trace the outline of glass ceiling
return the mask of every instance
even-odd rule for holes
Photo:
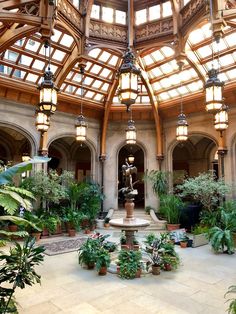
[[[212,66],[212,51],[214,51],[214,63],[220,70],[220,79],[226,83],[226,85],[236,81],[236,30],[230,27],[225,28],[225,33],[219,44],[212,43],[211,36],[210,24],[205,24],[191,32],[187,40],[185,48],[186,58],[183,70],[180,72],[175,56],[174,46],[170,44],[164,46],[143,51],[140,57],[155,95],[157,96],[160,102],[170,101],[177,98],[188,96],[201,91],[207,78],[207,72]],[[37,33],[29,37],[19,40],[0,55],[0,76],[30,84],[35,87],[40,84],[43,74],[47,67],[49,51],[46,51],[47,58],[45,58],[45,49],[40,34]],[[87,58],[87,63],[83,83],[83,97],[90,102],[102,106],[110,90],[118,69],[121,63],[121,56],[115,51],[110,48],[96,48],[90,51]],[[52,38],[51,52],[51,69],[55,77],[62,71],[67,60],[70,56],[75,46],[74,38],[60,29],[56,29]],[[61,94],[66,94],[79,99],[81,96],[81,78],[77,63],[73,69],[69,69],[65,80],[60,88]],[[135,105],[143,105],[150,106],[150,100],[146,88],[140,80],[139,85],[140,92]],[[121,105],[116,94],[112,102],[115,107]]]

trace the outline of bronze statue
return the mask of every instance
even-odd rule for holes
[[[139,181],[137,181],[133,183],[133,179],[132,176],[133,174],[137,174],[137,168],[134,166],[128,163],[127,158],[124,165],[122,165],[122,173],[125,180],[125,187],[120,190],[125,194],[126,197],[131,198],[135,196],[133,195],[137,195],[137,190],[134,190],[133,185],[134,187],[134,184],[138,182]]]

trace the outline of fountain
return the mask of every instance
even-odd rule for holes
[[[126,243],[130,249],[134,249],[133,248],[134,233],[140,230],[146,228],[150,224],[148,220],[136,218],[134,216],[134,198],[139,192],[135,189],[133,187],[136,182],[133,185],[132,180],[132,175],[138,172],[136,167],[135,167],[126,160],[126,164],[122,166],[122,172],[125,179],[125,187],[121,189],[125,196],[125,204],[126,216],[125,218],[113,219],[110,220],[110,225],[115,228],[118,228],[125,232],[126,239]]]

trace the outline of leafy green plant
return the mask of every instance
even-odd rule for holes
[[[209,229],[209,227],[207,226],[196,225],[192,230],[192,232],[190,232],[194,235],[198,235],[201,234],[208,233]]]
[[[161,197],[160,210],[160,214],[164,216],[169,224],[178,224],[180,219],[181,211],[181,210],[183,207],[183,203],[180,198],[174,195],[170,194],[169,195],[165,195]]]
[[[44,248],[40,246],[35,248],[35,239],[27,238],[22,246],[16,242],[14,247],[10,248],[9,254],[2,253],[0,256],[1,265],[0,268],[0,285],[5,283],[12,284],[11,288],[0,287],[1,307],[0,312],[4,314],[8,312],[9,306],[16,288],[19,287],[22,289],[27,285],[31,285],[35,283],[40,283],[40,275],[37,274],[34,267],[38,265],[43,261],[44,257],[43,252],[44,252]]]
[[[169,180],[169,172],[165,172],[158,170],[151,170],[150,172],[145,174],[144,179],[144,180],[149,181],[152,185],[153,192],[159,197],[163,196],[161,195],[165,195],[168,193],[169,185],[168,178]]]
[[[236,314],[236,285],[232,285],[232,287],[231,285],[225,295],[225,297],[229,295],[230,294],[234,294],[235,296],[235,298],[231,298],[226,301],[231,303],[229,304],[228,313],[231,314]]]
[[[73,208],[66,208],[65,211],[63,218],[63,221],[69,223],[71,228],[74,229],[78,230],[80,229],[80,225],[83,218],[83,215],[76,210],[73,210]]]
[[[186,197],[190,197],[195,201],[202,204],[205,210],[210,211],[214,210],[218,205],[225,195],[229,192],[230,188],[222,179],[216,180],[215,176],[211,173],[200,173],[197,177],[191,178],[184,180],[183,184],[177,186],[176,189],[181,192],[179,194],[181,198]]]
[[[144,243],[150,246],[152,246],[153,242],[157,239],[157,236],[153,233],[149,233],[149,234],[145,236],[145,238]]]
[[[95,264],[97,260],[97,255],[99,250],[101,246],[101,242],[97,239],[88,238],[86,242],[82,244],[78,251],[79,251],[79,256],[78,260],[80,265],[82,266],[84,264],[90,267],[91,266]]]
[[[126,243],[126,237],[124,232],[122,232],[120,238],[120,244],[125,245]]]
[[[102,267],[107,267],[105,268],[109,267],[111,261],[109,253],[104,247],[102,247],[98,250],[96,260],[96,268],[98,272]]]
[[[232,230],[235,230],[236,225],[235,224],[235,213],[227,213],[223,210],[221,210],[221,213],[220,220],[217,226],[214,227],[209,230],[208,236],[213,249],[216,252],[224,252],[225,247],[226,247],[226,251],[229,255],[234,253],[234,243],[232,235]]]
[[[131,251],[121,250],[119,253],[118,257],[118,261],[120,268],[119,276],[122,278],[127,279],[131,279],[135,278],[137,271],[142,268],[141,260],[142,256],[140,251]]]
[[[117,248],[117,244],[113,242],[107,241],[102,244],[103,248],[110,252],[114,252]]]

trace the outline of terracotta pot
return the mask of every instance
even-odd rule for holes
[[[43,228],[42,232],[42,236],[49,236],[49,230],[47,228]]]
[[[8,228],[10,232],[17,232],[18,228],[18,226],[13,224],[14,225],[9,225]]]
[[[120,270],[120,266],[117,266],[117,273],[119,276]]]
[[[98,273],[100,276],[103,276],[107,274],[107,267],[105,266],[103,267],[101,267]]]
[[[168,231],[172,231],[180,228],[180,224],[167,224],[167,229]]]
[[[81,228],[83,228],[83,229],[89,226],[89,221],[86,217],[86,219],[83,219],[81,222]]]
[[[160,270],[161,270],[160,266],[158,266],[152,265],[152,274],[155,275],[160,275]]]
[[[234,243],[235,249],[236,247],[236,232],[233,232],[232,235]]]
[[[171,271],[172,269],[171,265],[167,263],[165,263],[164,266],[164,270],[167,271]]]
[[[84,232],[86,234],[90,234],[92,232],[88,229],[85,229]]]
[[[61,223],[57,223],[57,226],[55,231],[54,234],[61,234],[62,232],[62,228]]]
[[[74,229],[69,229],[68,232],[69,237],[74,237],[76,234],[76,230]]]
[[[140,278],[141,276],[142,269],[140,269],[142,268],[138,269],[135,275],[135,278]]]
[[[93,263],[87,264],[87,268],[91,270],[92,269],[94,269],[95,265],[94,261]]]
[[[183,248],[187,248],[187,246],[188,242],[184,242],[180,241],[180,247]]]
[[[121,249],[124,250],[129,250],[129,246],[125,244],[121,244]]]
[[[107,228],[111,227],[110,226],[110,224],[108,223],[104,223],[104,227]]]
[[[133,250],[135,251],[139,251],[139,245],[133,245]]]
[[[32,237],[34,237],[36,240],[37,243],[39,241],[41,236],[41,232],[33,232],[31,233]]]

